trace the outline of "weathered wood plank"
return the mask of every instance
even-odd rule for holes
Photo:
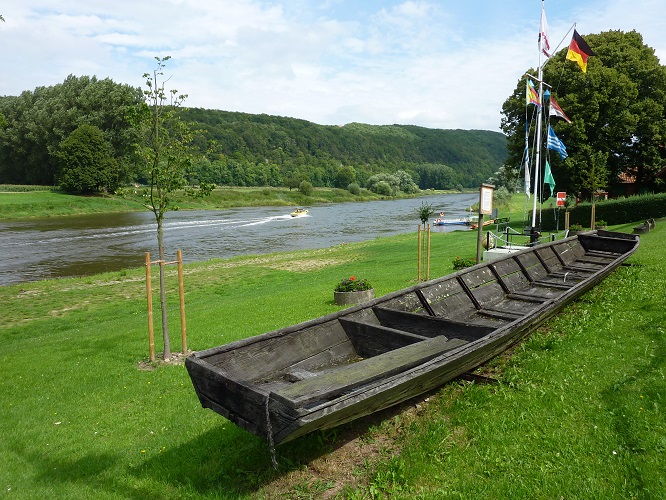
[[[396,349],[425,340],[427,337],[383,326],[348,320],[344,318],[340,318],[341,323],[347,333],[359,356],[366,358],[376,356],[385,352]]]
[[[373,309],[377,317],[384,325],[401,330],[428,337],[443,336],[450,338],[458,338],[474,340],[488,334],[497,328],[497,324],[492,326],[453,321],[439,317],[433,317],[427,316],[375,306]]]
[[[330,400],[337,397],[346,392],[356,389],[377,379],[389,377],[414,367],[445,352],[467,344],[467,341],[458,339],[448,340],[444,337],[438,337],[417,343],[351,364],[328,371],[316,377],[295,383],[275,393],[296,406],[304,406],[311,405],[316,402]]]

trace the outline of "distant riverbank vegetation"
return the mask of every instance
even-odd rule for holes
[[[193,108],[178,109],[179,118],[193,132],[189,146],[190,160],[183,179],[183,185],[213,184],[220,186],[300,188],[304,182],[312,186],[349,190],[356,195],[363,187],[383,196],[394,196],[400,192],[411,194],[420,189],[461,189],[476,187],[500,168],[506,159],[506,137],[498,132],[471,130],[434,130],[421,127],[399,125],[377,126],[354,123],[343,126],[325,126],[293,118]],[[149,177],[136,153],[140,137],[136,111],[145,99],[140,89],[94,77],[70,75],[63,83],[24,92],[17,96],[0,96],[0,184],[57,186],[73,194],[111,193],[124,186],[149,183]]]
[[[192,132],[189,166],[184,173],[184,185],[214,184],[220,186],[300,188],[304,182],[316,188],[336,188],[353,191],[365,188],[384,196],[393,196],[401,192],[410,194],[419,189],[461,189],[476,187],[500,168],[507,157],[506,137],[499,132],[472,130],[437,130],[414,126],[393,125],[377,126],[354,123],[343,126],[324,126],[299,119],[194,108],[178,108],[178,117]],[[59,186],[69,192],[79,194],[102,192],[111,193],[124,186],[149,183],[148,173],[138,157],[139,130],[136,111],[145,100],[141,89],[94,77],[70,75],[63,83],[24,92],[17,96],[0,96],[0,184]]]
[[[143,186],[121,188],[116,194],[89,196],[78,196],[65,193],[56,188],[46,186],[0,185],[0,219],[16,219],[30,217],[42,217],[96,213],[104,213],[138,211],[145,210],[143,193],[147,188]],[[380,200],[388,197],[360,188],[355,195],[348,190],[333,188],[313,188],[308,196],[299,190],[280,187],[216,187],[208,197],[196,198],[188,196],[185,190],[175,192],[172,199],[174,209],[202,209],[215,210],[239,207],[264,206],[307,206],[317,203],[333,203]],[[454,193],[459,191],[444,191],[426,190],[412,195],[402,193],[398,197],[426,196],[430,194],[439,194]]]

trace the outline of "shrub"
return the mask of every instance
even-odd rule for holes
[[[362,291],[369,290],[373,288],[369,281],[365,279],[359,279],[355,276],[350,276],[352,277],[342,279],[336,286],[334,290],[336,292],[349,292]]]
[[[475,259],[467,258],[461,258],[457,255],[455,259],[453,262],[453,266],[454,270],[460,270],[475,265],[476,261]]]
[[[311,196],[314,190],[313,186],[310,182],[303,180],[299,185],[299,192],[304,195],[307,196]]]
[[[347,188],[347,189],[351,194],[355,195],[359,195],[361,191],[360,187],[358,183],[350,183]]]

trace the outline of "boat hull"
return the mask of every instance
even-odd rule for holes
[[[186,366],[202,406],[212,409],[248,431],[275,444],[283,443],[313,431],[333,427],[391,406],[433,389],[497,356],[563,307],[596,285],[632,254],[638,246],[638,238],[633,235],[600,231],[580,235],[532,248],[440,278],[380,297],[370,302],[290,327],[196,353],[186,359]]]

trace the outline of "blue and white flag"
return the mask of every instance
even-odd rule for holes
[[[548,130],[547,143],[547,148],[554,150],[558,152],[562,160],[566,159],[568,156],[565,145],[556,135],[553,130],[549,124]]]

